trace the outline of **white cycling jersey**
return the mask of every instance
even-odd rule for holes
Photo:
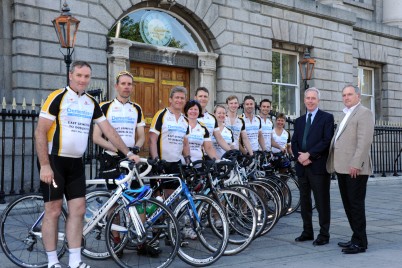
[[[49,155],[53,155],[76,158],[82,157],[87,147],[89,131],[93,120],[97,123],[106,120],[99,105],[93,97],[86,93],[79,95],[69,87],[56,90],[49,95],[43,105],[39,116],[54,121],[47,135],[48,141],[48,151]]]
[[[183,142],[184,138],[188,133],[188,121],[182,113],[177,121],[175,115],[167,107],[157,112],[153,118],[150,129],[150,133],[151,132],[158,134],[157,147],[158,154],[160,158],[169,162],[176,162],[180,161],[183,149]]]
[[[101,103],[100,105],[103,112],[106,117],[127,146],[128,147],[134,147],[135,143],[136,128],[139,127],[145,126],[145,122],[142,111],[141,107],[137,104],[129,101],[124,104],[120,102],[116,97],[115,99],[110,101]]]

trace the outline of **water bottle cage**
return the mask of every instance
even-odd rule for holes
[[[144,199],[149,199],[152,195],[152,190],[149,185],[145,185],[137,189],[131,189],[124,191],[123,195],[130,201],[130,205],[132,203],[138,202],[136,201]]]

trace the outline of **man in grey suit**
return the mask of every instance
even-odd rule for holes
[[[343,204],[349,223],[353,233],[350,241],[346,242],[339,242],[338,246],[343,247],[342,251],[346,254],[353,254],[365,252],[367,248],[366,220],[365,211],[365,200],[368,177],[372,173],[370,154],[370,149],[373,138],[374,128],[374,118],[372,112],[360,104],[360,88],[350,85],[343,87],[342,94],[343,102],[346,107],[344,109],[345,116],[339,125],[331,142],[329,155],[327,163],[327,171],[330,173],[336,172],[338,179],[338,183]]]

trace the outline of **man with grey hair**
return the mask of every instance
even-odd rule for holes
[[[188,133],[188,122],[183,113],[182,112],[186,101],[187,93],[187,89],[180,86],[176,86],[171,89],[169,96],[169,107],[163,109],[157,112],[153,118],[149,133],[149,138],[150,154],[152,158],[159,158],[165,160],[169,163],[168,167],[173,170],[166,172],[171,173],[177,173],[181,160],[182,153],[186,160],[189,160],[190,152],[188,141],[186,137]]]
[[[346,254],[353,254],[365,252],[368,246],[366,230],[365,201],[366,192],[368,177],[372,171],[370,155],[370,150],[373,139],[374,129],[374,117],[371,111],[365,107],[360,102],[360,89],[352,85],[348,85],[343,88],[342,93],[343,102],[346,107],[343,110],[345,116],[339,125],[331,142],[327,166],[328,172],[336,172],[342,201],[352,232],[351,240],[347,242],[339,242],[338,245],[343,248],[342,252]]]
[[[314,239],[314,233],[312,221],[312,208],[311,191],[313,194],[318,213],[320,229],[319,234],[312,244],[315,246],[321,246],[329,243],[330,211],[330,175],[326,169],[326,163],[328,155],[330,142],[333,136],[334,124],[334,116],[317,108],[320,100],[320,91],[316,88],[310,88],[305,91],[304,98],[304,102],[307,112],[306,114],[296,119],[291,144],[293,153],[297,158],[296,169],[296,173],[299,179],[301,210],[301,214],[303,222],[303,231],[301,235],[295,239],[296,243]]]

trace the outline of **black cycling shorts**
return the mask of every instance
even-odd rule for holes
[[[86,191],[85,173],[84,166],[82,158],[75,158],[51,155],[49,155],[49,159],[51,167],[54,173],[54,180],[57,185],[57,189],[51,184],[47,184],[41,181],[40,185],[42,193],[43,193],[44,201],[45,202],[63,199],[63,193],[67,200],[78,198],[85,197]],[[38,162],[38,167],[40,172],[40,166]]]

